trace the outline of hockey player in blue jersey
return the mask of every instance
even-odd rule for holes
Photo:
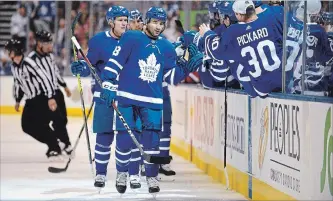
[[[250,75],[245,78],[250,80],[257,94],[262,97],[266,97],[269,92],[276,91],[280,91],[282,86],[282,68],[281,64],[283,44],[282,41],[282,26],[276,18],[258,18],[255,12],[255,8],[253,2],[249,0],[245,1],[236,0],[233,5],[233,10],[237,18],[240,23],[231,26],[225,31],[221,37],[210,31],[208,27],[204,24],[200,26],[200,35],[204,38],[206,51],[210,57],[216,60],[233,60],[239,63],[236,71],[240,74],[244,73]]]
[[[188,73],[194,71],[202,62],[202,55],[193,44],[189,49],[189,60],[183,69],[176,65],[176,54],[171,43],[159,36],[165,28],[167,16],[165,11],[161,8],[156,7],[152,7],[147,11],[145,22],[146,28],[143,32],[137,31],[129,31],[124,34],[120,40],[119,45],[113,50],[112,55],[102,73],[103,87],[102,97],[106,100],[107,104],[111,106],[116,97],[118,103],[118,107],[131,129],[135,128],[135,120],[132,116],[137,115],[140,119],[142,123],[142,137],[143,149],[147,154],[156,155],[160,153],[159,148],[159,133],[162,127],[162,117],[163,101],[162,82],[165,81],[171,85],[175,85],[185,78]],[[116,157],[129,151],[134,144],[119,119],[116,120],[118,134],[121,138],[117,143],[117,148]],[[144,160],[145,166],[146,177],[149,193],[155,193],[160,191],[159,184],[156,177],[158,173],[158,165],[149,163]],[[127,186],[127,178],[128,166],[124,165],[117,172],[116,187],[119,193],[125,193]],[[123,156],[122,160],[130,160]]]
[[[198,70],[201,82],[204,88],[208,89],[215,88],[224,88],[225,84],[225,80],[228,76],[227,85],[232,88],[240,88],[238,81],[234,79],[234,78],[230,73],[229,68],[226,64],[226,62],[214,60],[205,53],[204,61],[204,65],[201,66]],[[216,4],[217,16],[220,20],[220,25],[212,29],[216,34],[221,36],[226,29],[237,21],[232,9],[233,1],[219,1],[221,0],[213,2]],[[205,52],[204,45],[199,45],[199,49]],[[186,36],[186,34],[183,35]]]
[[[111,145],[114,139],[115,123],[115,116],[116,114],[113,108],[108,107],[104,101],[100,99],[101,87],[93,82],[93,86],[92,87],[95,104],[93,122],[93,132],[98,134],[96,136],[95,154],[96,176],[94,186],[98,188],[103,188],[105,185],[107,172],[107,168],[111,152]],[[126,30],[129,14],[127,9],[121,6],[111,6],[106,13],[106,19],[111,28],[110,31],[100,32],[90,39],[88,44],[89,48],[87,56],[96,69],[98,75],[101,75],[102,72],[111,55],[112,51],[118,44],[119,39]],[[84,77],[90,75],[90,71],[85,61],[81,60],[72,63],[71,68],[73,74],[75,75],[79,74]],[[141,185],[138,180],[137,185]]]
[[[332,60],[333,55],[327,33],[323,27],[316,23],[319,21],[321,8],[321,2],[318,0],[307,1],[307,21],[310,23],[307,23],[307,37],[306,44],[307,42],[306,57],[306,65],[304,71],[304,76],[302,73],[302,68],[301,63],[303,62],[298,62],[297,68],[294,71],[294,85],[296,93],[301,93],[302,86],[301,85],[301,79],[303,75],[304,77],[304,94],[309,95],[325,96],[328,90],[329,75],[326,73],[330,71],[330,66],[325,63]],[[296,10],[296,18],[302,22],[304,21],[304,2],[300,2]],[[303,22],[300,27],[301,28],[300,32],[301,34],[303,30]],[[301,43],[299,49],[302,49]]]

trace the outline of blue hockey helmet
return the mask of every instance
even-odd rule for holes
[[[331,24],[329,25],[333,25],[333,13],[331,12],[322,12],[322,18],[325,24],[326,25]]]
[[[233,4],[233,1],[226,1],[222,2],[222,3],[218,5],[217,9],[218,9],[220,19],[224,19],[225,17],[229,17],[229,18],[232,23],[237,22],[237,19],[234,12],[232,8]]]
[[[211,3],[208,5],[209,18],[212,19],[216,19],[217,17],[215,16],[218,16],[218,8],[217,10],[218,4],[221,2],[219,1],[215,1]]]
[[[137,9],[133,9],[135,10],[131,10],[129,13],[129,21],[136,20],[134,19],[138,19],[142,21],[143,21],[143,16],[141,12]]]
[[[152,7],[150,8],[149,8],[146,14],[145,19],[145,23],[147,24],[152,18],[155,19],[163,21],[161,22],[166,22],[167,20],[167,14],[163,8],[159,7]]]
[[[106,14],[106,19],[108,23],[111,21],[115,20],[116,17],[123,17],[121,16],[129,17],[129,13],[127,9],[125,7],[121,6],[111,6],[108,10]]]
[[[263,4],[261,0],[257,0],[259,1],[253,1],[253,2],[255,6],[255,8],[259,7]]]

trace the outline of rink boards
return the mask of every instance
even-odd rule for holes
[[[333,200],[333,107],[332,103],[303,100],[275,96],[271,98],[261,99],[250,99],[246,95],[236,92],[227,92],[227,148],[226,155],[229,184],[230,188],[253,200],[295,200],[312,199]],[[172,151],[190,161],[217,181],[225,184],[225,177],[223,171],[225,135],[225,95],[223,91],[215,91],[186,86],[170,87],[173,111],[172,138]],[[1,77],[1,102],[0,113],[15,113],[11,87],[13,82],[11,77]],[[66,79],[67,84],[73,93],[72,98],[65,98],[69,115],[76,116],[81,115],[80,100],[77,91],[77,80],[71,77]],[[84,95],[87,107],[91,104],[90,79],[83,79]]]

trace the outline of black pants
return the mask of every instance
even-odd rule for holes
[[[57,109],[56,111],[52,113],[52,119],[53,123],[52,125],[56,134],[57,138],[67,146],[71,144],[69,139],[68,132],[66,126],[68,121],[66,107],[63,92],[62,94],[61,90],[56,90],[55,100],[56,100],[57,105]]]
[[[60,152],[60,150],[55,132],[53,132],[49,125],[51,119],[52,113],[48,106],[48,98],[44,96],[36,96],[35,98],[27,100],[22,113],[21,124],[23,131],[32,137],[40,142],[45,143],[49,149],[47,153],[51,151],[55,151]]]

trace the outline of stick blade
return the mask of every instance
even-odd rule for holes
[[[52,167],[48,167],[48,171],[51,173],[61,173],[66,171],[68,169],[66,168],[60,168]]]
[[[149,161],[148,162],[156,164],[168,164],[170,163],[172,158],[170,156],[166,157],[155,156],[151,156]]]

